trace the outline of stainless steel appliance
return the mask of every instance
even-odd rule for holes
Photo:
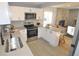
[[[30,25],[24,25],[27,29],[27,38],[34,37],[34,36],[38,36],[38,27],[37,27],[32,24]]]
[[[36,13],[25,13],[25,20],[29,20],[29,19],[33,20],[36,19]]]

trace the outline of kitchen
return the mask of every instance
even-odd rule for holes
[[[63,20],[63,24],[62,26],[62,21],[59,22],[59,20],[63,19],[67,19],[68,15],[67,13],[71,10],[61,8],[55,9],[57,8],[51,8],[53,7],[49,5],[52,5],[53,1],[52,3],[47,3],[49,4],[45,3],[45,4],[43,3],[37,3],[36,4],[34,3],[33,5],[29,5],[31,4],[30,2],[28,7],[28,3],[18,2],[20,3],[16,2],[8,2],[10,3],[6,3],[6,4],[10,5],[5,8],[9,8],[6,10],[9,11],[9,15],[8,16],[9,21],[6,26],[5,22],[4,24],[3,25],[1,20],[1,23],[3,28],[1,29],[3,29],[1,33],[2,42],[3,42],[1,46],[2,47],[6,45],[7,50],[6,51],[9,53],[5,53],[3,52],[0,54],[3,55],[32,55],[30,56],[35,55],[35,56],[38,55],[68,55],[71,45],[72,42],[71,41],[72,38],[66,37],[69,39],[67,40],[66,39],[64,40],[62,40],[60,42],[60,35],[62,34],[62,36],[61,35],[62,39],[65,39],[63,37],[64,37],[64,34],[63,34],[65,32],[66,34],[67,25],[69,24],[66,24]],[[63,42],[66,40],[67,41],[66,43],[65,41],[65,43],[69,44],[65,46],[65,45]],[[67,49],[61,48],[61,46],[64,46],[66,47],[65,48]],[[58,15],[57,12],[59,9],[60,11],[58,12],[60,12]],[[64,4],[62,3],[57,3],[60,4]],[[8,36],[8,38],[4,37],[7,36]],[[34,5],[38,5],[37,7]],[[67,17],[62,16],[64,15]],[[42,6],[41,6],[39,6],[40,4]],[[46,7],[48,6],[49,6],[51,7]],[[3,11],[4,10],[0,11],[3,12]],[[63,10],[64,13],[62,13]],[[5,20],[3,21],[4,23],[5,21]],[[42,8],[44,7],[45,7],[46,8]],[[59,14],[61,13],[61,15]],[[63,33],[60,33],[62,32],[63,32]],[[67,43],[68,41],[69,43]],[[20,52],[21,50],[21,54]],[[3,49],[5,50],[4,48]],[[28,50],[25,50],[26,49]],[[2,51],[2,49],[1,50]]]
[[[42,27],[43,26],[43,20],[42,19],[43,19],[43,9],[39,9],[39,8],[28,8],[29,7],[9,6],[9,11],[11,12],[9,14],[10,14],[10,19],[11,19],[11,26],[12,27],[11,30],[9,34],[6,35],[10,36],[10,38],[15,37],[16,38],[15,36],[19,35],[16,32],[17,32],[23,29],[23,32],[21,34],[23,34],[23,38],[25,36],[26,37],[26,41],[25,42],[28,40],[28,37],[30,37],[30,36],[38,36],[38,27]],[[32,15],[32,18],[36,18],[36,19],[34,19],[33,21],[28,20],[27,19],[25,20],[25,12],[27,15],[26,16],[28,16],[28,15]],[[34,29],[33,32],[31,33],[32,35],[29,36],[29,35],[27,35],[27,31],[26,30],[28,30],[28,32],[31,32],[31,31],[29,31],[29,29]],[[8,54],[13,52],[13,55],[15,55],[16,54],[16,55],[19,55],[17,54],[18,52],[14,54],[14,51],[13,50],[16,50],[16,49],[13,49],[12,52],[10,52],[7,54],[8,55]],[[28,27],[28,29],[25,28],[26,27],[26,25],[29,25],[27,26]],[[4,40],[4,44],[5,44],[5,40]],[[28,14],[30,12],[30,14]],[[25,33],[24,35],[23,33]],[[16,35],[14,35],[15,33]],[[31,55],[33,55],[30,53]],[[36,16],[35,13],[36,13]],[[33,22],[35,22],[33,23]],[[29,26],[31,26],[29,27]],[[35,34],[35,33],[37,33]],[[27,18],[27,17],[26,17]],[[26,21],[27,20],[27,21]],[[30,25],[29,24],[30,24]],[[25,26],[25,27],[24,26]],[[33,32],[34,32],[34,33]],[[11,34],[10,34],[11,33]],[[33,34],[32,33],[33,33]],[[20,37],[20,36],[19,36]],[[22,37],[22,36],[21,36]],[[7,41],[7,40],[6,41]],[[24,43],[24,42],[23,42]],[[7,44],[6,44],[7,45]],[[25,44],[24,44],[25,45]],[[16,48],[16,47],[15,48]],[[17,49],[18,50],[18,49]],[[30,50],[30,49],[29,49]],[[3,53],[4,54],[4,53]],[[12,54],[11,54],[12,55]],[[24,55],[24,54],[23,55]]]

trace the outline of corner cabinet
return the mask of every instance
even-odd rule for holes
[[[39,27],[38,30],[38,38],[42,38],[50,44],[55,47],[58,46],[59,42],[59,37],[58,32],[53,31],[53,30],[42,27]]]

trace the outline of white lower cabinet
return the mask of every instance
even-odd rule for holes
[[[20,34],[24,39],[21,40],[24,42],[28,41],[27,40],[27,29],[22,29],[24,30],[20,30]]]
[[[58,32],[56,32],[50,29],[47,29],[43,27],[39,27],[38,30],[38,38],[40,38],[40,37],[47,41],[48,42],[50,42],[48,43],[55,47],[58,46],[59,41],[58,34],[57,36]]]

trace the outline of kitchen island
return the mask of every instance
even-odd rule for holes
[[[52,29],[47,28],[43,27],[39,27],[38,30],[38,38],[42,38],[50,44],[55,47],[57,47],[59,43],[59,39],[60,33],[61,32],[55,31]]]

